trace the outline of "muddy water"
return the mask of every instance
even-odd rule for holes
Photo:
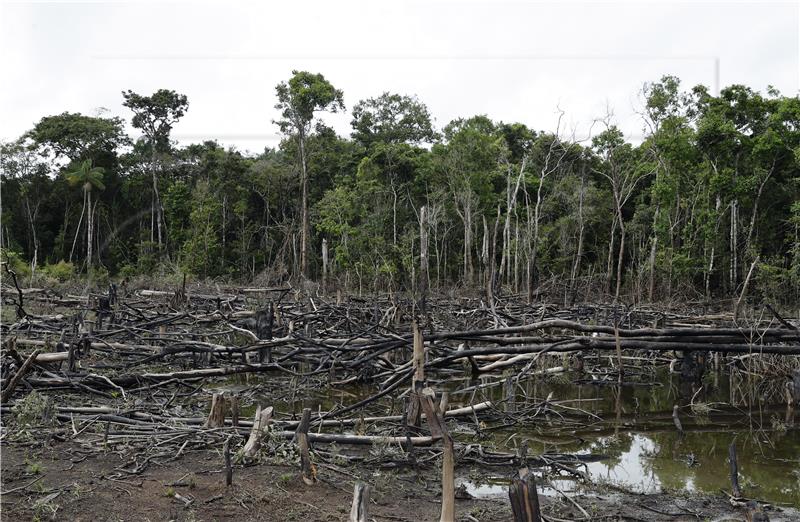
[[[640,493],[700,493],[719,494],[721,490],[730,491],[728,448],[732,441],[736,442],[741,490],[745,496],[783,505],[800,506],[800,415],[786,409],[780,381],[752,378],[740,371],[732,382],[727,374],[709,372],[700,384],[688,385],[663,370],[625,377],[636,384],[621,386],[597,383],[583,375],[565,373],[523,381],[515,389],[515,408],[505,420],[491,421],[478,428],[466,418],[455,436],[464,443],[478,442],[493,450],[514,452],[523,440],[528,442],[529,455],[560,453],[602,456],[602,459],[577,466],[589,475],[594,485],[602,484]],[[273,405],[282,416],[297,414],[305,407],[325,411],[363,399],[375,393],[374,387],[342,387],[331,390],[324,388],[302,394],[284,394],[284,399],[276,402],[274,392],[255,395],[254,402]],[[436,389],[450,391],[450,408],[492,399],[503,411],[506,393],[501,376],[491,375],[476,382],[457,378],[432,383]],[[465,473],[457,479],[475,496],[506,496],[510,467],[491,472]],[[583,487],[575,478],[565,473],[542,485],[544,494],[578,491]],[[400,401],[374,403],[371,414],[399,414]],[[539,405],[549,395],[552,407],[533,418],[516,413]],[[673,420],[673,406],[678,404],[683,434],[679,433]],[[229,382],[223,387],[232,391],[251,387]],[[243,415],[252,416],[251,408],[245,407]]]
[[[564,405],[584,410],[600,418],[590,418],[588,425],[570,417],[563,418],[553,414],[497,430],[491,437],[498,446],[510,451],[523,439],[529,441],[529,454],[552,453],[570,453],[604,455],[606,459],[579,466],[597,483],[620,487],[638,493],[683,492],[718,493],[722,490],[730,491],[728,447],[735,440],[738,456],[740,486],[745,496],[800,507],[800,416],[788,411],[782,400],[780,383],[737,377],[732,388],[729,377],[719,374],[705,376],[702,390],[683,390],[677,377],[670,378],[668,372],[660,372],[650,379],[654,384],[621,387],[591,384],[573,385],[576,376],[562,375],[548,381],[530,382],[522,386],[530,396],[547,397],[551,392],[553,401],[569,398],[581,399]],[[506,495],[507,480],[499,475],[480,482],[468,477],[461,478],[472,493],[478,495]],[[559,489],[566,492],[581,489],[576,480],[565,476],[552,482]],[[679,417],[685,433],[678,433],[672,415],[672,406],[679,404]],[[484,393],[498,399],[502,393],[499,386]],[[555,494],[555,489],[545,487],[545,493]],[[516,397],[519,404],[523,399],[519,393]]]

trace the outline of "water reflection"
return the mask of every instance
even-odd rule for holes
[[[679,492],[719,493],[721,489],[730,490],[728,447],[735,440],[738,454],[740,482],[746,496],[795,506],[800,505],[800,433],[793,418],[781,401],[780,382],[750,380],[745,387],[731,383],[725,375],[707,375],[704,381],[687,390],[679,381],[662,372],[656,375],[657,384],[653,386],[599,386],[591,384],[574,385],[571,376],[525,385],[530,397],[546,397],[550,392],[555,399],[576,398],[575,406],[603,420],[587,421],[586,415],[563,413],[556,418],[541,418],[532,423],[521,423],[499,430],[492,438],[499,447],[513,434],[517,434],[516,440],[527,438],[532,455],[550,452],[600,454],[607,456],[605,460],[587,463],[585,468],[594,483],[607,483],[640,493]],[[554,485],[563,491],[572,491],[580,487],[571,476],[554,478]],[[472,486],[475,494],[505,494],[505,489],[496,485]],[[678,403],[684,434],[677,432],[672,416],[672,407]],[[500,400],[499,393],[489,388],[482,390],[485,396]]]

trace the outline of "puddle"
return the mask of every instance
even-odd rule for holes
[[[593,483],[619,486],[637,493],[677,492],[719,494],[720,490],[730,490],[728,447],[734,440],[737,448],[741,488],[746,496],[776,503],[800,506],[800,415],[787,416],[780,379],[757,379],[746,381],[740,375],[732,385],[727,375],[707,373],[700,391],[682,389],[677,378],[663,371],[642,377],[640,385],[619,387],[589,383],[576,384],[579,375],[562,374],[520,382],[515,407],[522,409],[541,402],[546,396],[559,405],[551,413],[505,427],[492,420],[479,438],[475,440],[470,420],[466,419],[465,432],[454,435],[464,443],[477,442],[499,451],[515,452],[522,440],[527,440],[530,456],[551,453],[603,455],[606,459],[578,465],[578,469],[588,474]],[[295,416],[305,407],[327,411],[340,405],[351,404],[374,394],[376,389],[366,386],[308,389],[294,397],[286,387],[276,388],[267,374],[245,385],[233,379],[221,384],[232,391],[240,391],[256,385],[247,404],[243,404],[242,416],[251,416],[257,402],[271,405],[284,416]],[[434,384],[436,388],[450,391],[450,407],[454,408],[491,399],[501,408],[505,393],[502,386],[487,386],[463,393],[458,392],[503,379],[492,374],[477,382],[457,378]],[[494,476],[463,475],[459,480],[476,497],[507,496],[509,469],[499,468]],[[566,494],[582,487],[573,475],[551,476],[554,486]],[[372,404],[371,414],[399,414],[402,402],[385,400]],[[680,418],[685,433],[681,436],[674,425],[672,410],[675,404],[680,405]],[[557,491],[546,484],[539,484],[544,495],[559,495]],[[526,397],[538,398],[526,403]]]

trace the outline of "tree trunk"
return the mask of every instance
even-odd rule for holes
[[[300,255],[300,272],[303,277],[307,277],[307,246],[309,231],[308,202],[308,181],[307,164],[305,146],[305,136],[301,130],[298,137],[301,160],[301,188],[302,192],[301,209],[302,216]]]
[[[92,263],[92,240],[93,218],[93,211],[91,193],[91,187],[86,191],[87,193],[88,206],[87,227],[87,255],[86,259],[87,267],[87,273],[91,267]]]
[[[570,283],[570,306],[574,305],[576,298],[577,284],[577,280],[580,270],[580,264],[583,254],[584,230],[583,204],[584,200],[584,192],[585,178],[582,176],[579,196],[578,217],[578,242],[577,249],[571,272]]]
[[[621,289],[623,261],[625,244],[626,232],[620,208],[619,224],[620,228],[620,241],[618,258],[617,262],[616,279],[617,277],[614,303],[618,301]]]
[[[648,301],[652,303],[654,298],[655,282],[655,271],[657,247],[658,243],[657,223],[660,212],[660,205],[657,205],[654,216],[653,223],[653,234],[650,251],[649,262],[649,273],[648,296]]]
[[[82,223],[84,215],[86,211],[86,193],[84,190],[84,198],[82,211],[77,225],[75,234],[70,252],[69,259],[69,263],[72,263],[74,252],[78,237],[80,233]],[[64,231],[66,235],[66,227]]]

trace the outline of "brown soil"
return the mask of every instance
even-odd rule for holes
[[[57,443],[47,448],[2,444],[2,490],[2,520],[117,521],[212,521],[216,520],[319,521],[348,520],[354,480],[357,476],[373,478],[369,518],[378,521],[438,521],[440,513],[439,485],[433,475],[426,477],[427,487],[410,472],[381,472],[389,480],[376,480],[371,469],[319,465],[319,482],[314,486],[306,486],[293,467],[263,464],[235,468],[232,487],[225,487],[220,455],[215,451],[190,452],[180,459],[163,466],[151,465],[143,473],[120,480],[109,478],[123,462],[116,453],[105,454],[84,450],[75,443]],[[649,521],[712,520],[745,520],[744,512],[731,507],[724,497],[671,497],[667,495],[636,495],[613,491],[603,491],[571,497],[590,514],[592,520],[645,520]],[[507,499],[499,498],[457,500],[457,520],[503,521],[512,519]],[[584,517],[570,502],[542,496],[543,513],[551,520],[576,520]],[[772,520],[797,520],[798,511],[770,512]],[[175,493],[191,501],[188,505],[174,497]]]

